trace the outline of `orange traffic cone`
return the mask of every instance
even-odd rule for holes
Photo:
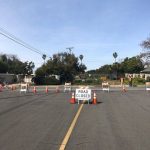
[[[48,93],[48,87],[46,85],[45,93]]]
[[[34,93],[38,92],[36,91],[36,87],[34,85],[33,92]]]
[[[93,104],[97,104],[97,102],[96,93],[94,91],[93,100],[92,104],[93,102]]]
[[[125,85],[123,85],[123,89],[122,90],[123,92],[127,92],[126,87],[125,89]]]
[[[75,104],[75,96],[73,91],[72,93],[72,98],[70,99],[70,103],[73,104]]]

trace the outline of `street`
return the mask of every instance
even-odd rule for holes
[[[109,93],[101,91],[96,91],[98,104],[97,105],[91,104],[84,104],[68,142],[66,145],[66,150],[150,150],[150,141],[149,143],[150,135],[150,93],[143,90],[132,90],[125,92],[117,90]],[[69,101],[72,93],[66,92],[67,93],[51,91],[47,94],[41,91],[34,94],[30,92],[26,94],[21,92],[21,94],[17,91],[4,91],[0,93],[0,150],[59,150],[63,140],[78,110],[80,105],[76,104],[70,104]]]

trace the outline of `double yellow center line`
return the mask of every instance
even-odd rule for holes
[[[71,124],[71,125],[68,130],[67,133],[64,138],[60,146],[59,150],[65,150],[65,148],[67,144],[72,132],[74,128],[78,118],[83,107],[83,104],[81,104],[76,115],[75,116]]]

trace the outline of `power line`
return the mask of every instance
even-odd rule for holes
[[[31,46],[25,42],[21,40],[12,34],[0,27],[0,34],[6,37],[16,43],[19,44],[24,47],[30,50],[39,54],[43,56],[44,55],[46,54],[44,54],[39,50]]]
[[[2,33],[0,33],[0,34],[4,36],[17,43],[18,44],[22,45],[23,46],[28,49],[30,49],[30,50],[35,52],[39,54],[43,54],[39,52],[34,50],[27,46],[12,38]]]

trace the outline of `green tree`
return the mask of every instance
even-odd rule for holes
[[[115,64],[116,63],[116,59],[118,56],[117,52],[115,52],[114,51],[113,56],[115,60]]]
[[[31,61],[32,62],[25,61],[27,62],[23,63],[24,67],[24,74],[31,75],[33,72],[33,70],[35,66],[33,62]]]
[[[130,58],[126,57],[128,58],[125,58],[123,62],[121,64],[121,71],[122,69],[124,73],[139,73],[142,69],[143,71],[144,67],[141,61],[138,57],[134,57]]]
[[[150,49],[150,38],[147,38],[147,40],[144,40],[141,44],[142,47],[146,49]]]
[[[108,74],[112,73],[112,66],[110,65],[103,65],[105,66],[101,66],[97,71],[98,73],[103,74]]]
[[[44,61],[44,65],[45,63],[46,55],[44,54],[43,53],[42,57]]]
[[[8,65],[2,61],[0,61],[0,73],[6,73],[8,70]]]
[[[19,60],[16,56],[13,55],[9,56],[11,55],[2,54],[4,55],[0,55],[0,72],[2,73],[6,73],[6,72],[14,74],[32,74],[33,72],[34,67],[35,67],[33,62],[23,62]]]
[[[150,48],[150,38],[146,38],[148,39],[144,41],[141,43],[142,48],[147,49],[146,51],[142,52],[139,56],[142,61],[144,66],[146,67],[150,67],[150,50],[149,52]]]
[[[134,57],[130,58],[126,57],[122,62],[118,63],[117,62],[110,65],[106,65],[108,64],[102,66],[98,69],[97,70],[87,71],[90,72],[97,74],[96,73],[103,75],[104,75],[115,78],[117,77],[124,76],[125,73],[140,73],[140,70],[141,72],[144,68],[143,64],[142,63],[142,62],[139,57]],[[116,71],[117,69],[117,73]]]
[[[75,75],[79,74],[80,72],[84,72],[86,68],[86,66],[82,64],[83,65],[79,65],[78,59],[72,52],[71,54],[66,52],[61,52],[63,53],[54,54],[53,57],[48,60],[46,64],[41,66],[41,67],[36,70],[36,76],[43,76],[43,74],[46,74],[48,76],[53,74],[55,75],[59,75],[61,83],[63,83],[69,81],[73,81]]]
[[[80,55],[79,58],[81,62],[82,65],[83,56],[84,55]]]

